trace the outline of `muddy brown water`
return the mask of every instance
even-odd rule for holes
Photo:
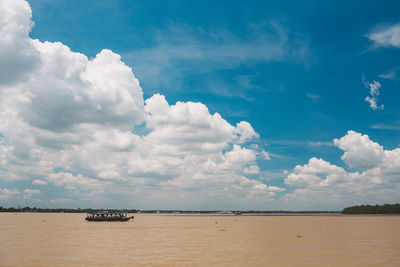
[[[400,216],[174,216],[137,214],[132,222],[85,222],[85,214],[0,213],[0,266],[224,266],[400,266]]]

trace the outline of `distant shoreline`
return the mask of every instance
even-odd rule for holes
[[[177,214],[167,213],[133,213],[137,216],[154,216],[177,217],[239,217],[300,217],[360,217],[394,217],[400,216],[400,214],[344,214],[339,212],[333,213],[298,213],[293,212],[289,213],[266,213],[252,214],[248,213],[238,215],[232,214],[208,213],[181,213]],[[23,214],[59,214],[57,215],[65,214],[79,214],[83,215],[87,213],[81,212],[6,212],[2,211],[0,214],[16,214],[14,215]],[[129,212],[128,212],[128,214],[134,214]]]
[[[386,204],[382,205],[362,205],[345,208],[341,211],[296,211],[280,210],[276,211],[266,210],[150,210],[128,209],[99,209],[85,208],[83,209],[79,208],[75,209],[61,208],[49,208],[23,207],[25,208],[17,207],[18,208],[13,207],[5,208],[0,206],[0,212],[23,213],[89,213],[101,211],[112,212],[120,212],[120,211],[128,213],[145,214],[155,214],[177,216],[197,216],[201,215],[204,216],[208,215],[213,216],[278,216],[297,216],[301,215],[306,216],[327,216],[350,215],[400,215],[400,204]]]
[[[119,211],[123,211],[128,213],[151,214],[178,215],[206,215],[210,214],[215,215],[221,215],[225,216],[230,215],[234,216],[241,215],[266,215],[309,214],[340,214],[340,211],[288,211],[282,210],[278,211],[260,210],[193,210],[149,210],[127,209],[93,209],[89,208],[81,209],[66,209],[38,208],[34,207],[34,208],[27,207],[21,208],[16,208],[12,207],[8,208],[0,207],[0,212],[27,213],[88,213],[100,211],[114,212]]]

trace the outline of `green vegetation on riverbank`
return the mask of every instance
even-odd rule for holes
[[[400,214],[400,204],[385,204],[383,205],[374,205],[376,206],[368,205],[364,205],[348,207],[344,209],[343,208],[342,214]]]

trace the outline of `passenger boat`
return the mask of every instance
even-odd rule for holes
[[[100,211],[98,212],[88,213],[86,219],[86,221],[129,221],[131,218],[133,221],[134,216],[130,216],[130,217],[127,216],[127,212],[112,212],[104,211]]]

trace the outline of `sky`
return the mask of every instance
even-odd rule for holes
[[[110,1],[0,0],[0,207],[23,206],[74,208],[200,209],[317,210],[338,210],[357,204],[399,203],[400,199],[400,24],[398,1],[245,1]]]

